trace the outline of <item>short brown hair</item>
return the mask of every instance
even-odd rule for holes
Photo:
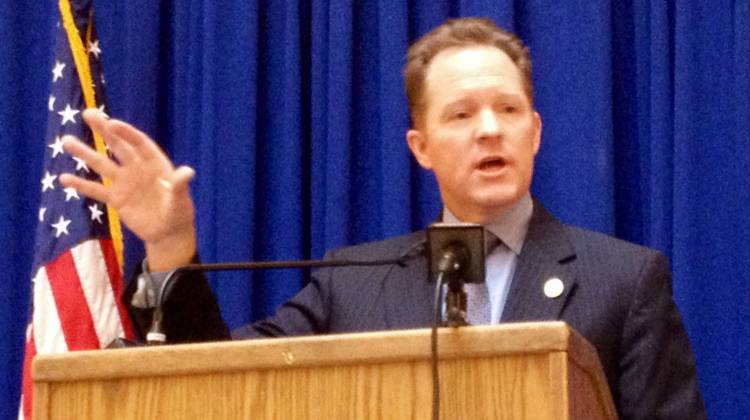
[[[407,61],[404,71],[405,84],[412,121],[415,126],[419,124],[425,105],[423,96],[424,92],[424,82],[429,65],[435,56],[447,49],[457,47],[480,46],[492,46],[496,47],[508,55],[521,73],[524,91],[533,107],[533,90],[531,70],[531,59],[527,48],[521,39],[497,26],[492,20],[485,18],[459,18],[449,20],[434,29],[410,46],[407,55]]]

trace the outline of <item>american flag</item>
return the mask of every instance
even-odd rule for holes
[[[63,152],[61,139],[65,134],[73,135],[95,147],[101,153],[108,153],[100,137],[94,136],[80,118],[84,108],[97,107],[104,109],[104,80],[100,64],[101,49],[94,30],[91,9],[92,0],[59,0],[60,19],[55,28],[55,54],[51,71],[50,94],[48,100],[45,162],[40,186],[41,197],[35,243],[33,282],[33,311],[27,332],[22,391],[19,418],[30,419],[32,402],[31,361],[35,355],[57,353],[75,350],[102,348],[118,337],[132,338],[133,334],[126,311],[118,299],[122,290],[122,237],[117,215],[103,204],[84,198],[71,188],[65,188],[58,182],[61,173],[73,173],[86,178],[102,181],[84,162]]]

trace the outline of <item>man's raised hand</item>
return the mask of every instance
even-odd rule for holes
[[[101,135],[115,157],[116,161],[98,153],[90,147],[71,136],[63,138],[65,151],[82,160],[92,169],[110,181],[109,186],[70,174],[61,174],[60,181],[65,187],[72,187],[80,193],[106,204],[117,211],[123,223],[144,242],[151,271],[164,271],[190,262],[196,251],[196,241],[194,223],[194,207],[189,192],[188,184],[195,174],[192,168],[182,166],[176,168],[155,142],[146,135],[127,123],[109,118],[101,111],[90,109],[83,112],[84,119],[93,131]]]

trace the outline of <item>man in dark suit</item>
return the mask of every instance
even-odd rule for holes
[[[541,137],[541,119],[534,109],[530,56],[520,40],[484,19],[457,19],[439,26],[410,47],[405,75],[413,126],[406,135],[409,146],[420,165],[435,172],[444,206],[443,220],[482,223],[497,240],[488,257],[488,283],[469,290],[469,299],[485,303],[470,306],[473,318],[486,322],[563,319],[596,346],[621,418],[705,418],[689,343],[671,295],[671,281],[666,259],[657,252],[589,231],[563,225],[530,197],[529,190]],[[132,282],[125,296],[142,331],[149,321],[159,274],[191,261],[196,255],[193,207],[186,187],[194,172],[184,167],[175,169],[152,141],[132,127],[93,111],[85,112],[87,123],[105,138],[121,163],[107,160],[76,141],[66,139],[65,150],[85,160],[95,171],[114,180],[110,188],[69,175],[61,176],[62,183],[117,208],[123,221],[145,241],[148,262],[137,282]],[[372,268],[355,267],[318,270],[304,290],[280,308],[275,316],[234,332],[235,337],[294,335],[424,327],[430,325],[432,292],[424,256],[401,264]],[[179,281],[165,303],[164,327],[171,342],[229,338],[229,333],[205,279],[196,275]],[[330,252],[328,258],[359,259],[389,259],[408,253],[424,241],[424,231],[405,236]],[[134,199],[135,190],[146,196]]]

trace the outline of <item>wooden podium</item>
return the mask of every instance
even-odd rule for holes
[[[85,351],[36,357],[33,366],[34,394],[34,419],[335,419],[429,419],[431,415],[432,389],[430,362],[430,331],[426,329],[386,332],[271,339],[111,350]],[[596,352],[588,342],[563,322],[540,322],[439,330],[441,419],[616,419],[616,412]]]

